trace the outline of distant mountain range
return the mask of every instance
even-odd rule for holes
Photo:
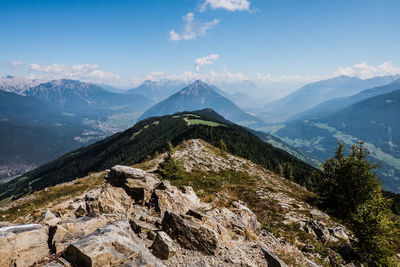
[[[0,180],[7,179],[25,172],[37,166],[54,159],[62,154],[81,146],[89,144],[133,125],[139,115],[152,104],[151,100],[143,96],[134,94],[126,95],[109,92],[98,86],[73,80],[57,80],[38,84],[34,81],[18,77],[7,76],[1,79],[0,98]]]
[[[162,101],[180,90],[188,84],[178,80],[168,80],[154,81],[146,80],[139,86],[133,89],[127,90],[126,94],[136,94],[144,96],[156,102]]]
[[[351,96],[336,98],[322,103],[312,108],[305,111],[299,113],[289,118],[289,120],[299,119],[300,118],[307,119],[311,119],[320,118],[332,114],[353,104],[368,98],[391,92],[396,90],[400,90],[400,79],[398,79],[386,85],[376,87],[362,91],[361,92]]]
[[[27,91],[32,87],[37,85],[41,83],[43,81],[32,79],[30,79],[22,77],[18,77],[10,75],[9,75],[5,77],[0,77],[0,90],[15,93],[21,95],[25,95],[26,91]]]
[[[164,100],[155,105],[146,111],[138,118],[141,120],[151,117],[172,114],[178,112],[195,110],[207,108],[210,108],[214,110],[230,121],[249,127],[255,128],[265,126],[264,122],[256,117],[247,113],[242,110],[230,100],[218,93],[216,88],[205,83],[199,80],[196,81]]]
[[[122,109],[132,111],[140,111],[145,109],[151,105],[152,101],[144,96],[136,94],[131,94],[127,95],[109,92],[100,87],[95,85],[74,80],[69,80],[63,79],[61,80],[56,80],[41,84],[31,88],[26,92],[26,95],[35,97],[51,104],[55,106],[60,107],[63,111],[81,114],[104,115],[100,112],[110,113],[114,110]]]
[[[265,105],[264,110],[260,114],[265,121],[277,122],[278,121],[284,121],[292,116],[314,107],[324,102],[332,99],[354,95],[364,90],[379,86],[385,85],[396,80],[400,76],[386,76],[373,78],[364,80],[356,77],[340,76],[337,77],[308,84],[285,97]]]
[[[359,140],[364,140],[373,160],[382,163],[381,167],[378,171],[379,176],[383,177],[384,188],[400,193],[400,122],[399,118],[400,110],[400,88],[396,82],[386,86],[372,89],[363,92],[351,98],[347,104],[355,99],[361,99],[366,96],[375,95],[377,91],[384,92],[387,90],[395,90],[391,92],[371,97],[351,105],[346,108],[327,116],[316,119],[296,120],[286,123],[285,126],[274,133],[284,141],[310,154],[321,161],[326,159],[331,156],[337,144],[338,139],[349,145],[355,143]]]

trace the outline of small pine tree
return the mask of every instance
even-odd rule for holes
[[[169,153],[173,153],[174,151],[174,150],[173,146],[171,142],[168,142],[167,145],[168,146],[167,150]]]
[[[227,147],[226,144],[223,139],[220,139],[219,145],[220,151],[221,149],[221,154],[224,155],[225,155],[227,151]]]
[[[394,252],[388,240],[390,235],[390,226],[392,222],[387,218],[388,206],[387,200],[383,196],[380,190],[373,193],[373,197],[365,203],[359,206],[353,218],[353,223],[354,233],[358,240],[356,245],[356,249],[361,258],[371,266],[397,266],[393,257],[394,256]]]
[[[348,155],[344,155],[344,145],[339,142],[339,145],[334,156],[326,161],[322,166],[322,171],[319,178],[320,184],[318,189],[326,207],[331,209],[338,217],[346,218],[350,218],[356,210],[358,206],[363,204],[372,197],[374,192],[381,186],[376,175],[373,171],[377,166],[367,160],[368,151],[364,147],[362,142],[357,145],[352,145],[352,150]]]
[[[281,176],[284,176],[284,169],[282,165],[280,164],[278,164],[276,171],[277,174]]]
[[[163,178],[172,180],[181,179],[183,178],[183,173],[184,175],[183,169],[179,162],[172,156],[173,152],[173,147],[171,143],[169,141],[168,146],[168,150],[167,155],[163,162],[160,165],[159,170]]]
[[[287,179],[291,181],[294,181],[293,168],[292,164],[288,163],[290,162],[286,162],[284,163],[283,172],[283,176]]]

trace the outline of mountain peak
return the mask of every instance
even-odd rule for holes
[[[206,83],[205,83],[200,80],[196,80],[194,83],[190,84],[186,87],[182,89],[179,93],[182,95],[192,95],[199,96],[210,95],[219,96],[219,95],[211,86]]]
[[[201,86],[199,85],[204,86],[208,86],[208,84],[207,84],[199,79],[197,80],[192,84],[194,85],[196,85]]]

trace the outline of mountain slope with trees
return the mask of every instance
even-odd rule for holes
[[[16,198],[24,194],[86,175],[90,172],[106,169],[117,164],[131,165],[142,161],[158,152],[163,152],[168,148],[167,143],[171,142],[174,146],[185,140],[196,138],[200,138],[213,145],[218,146],[223,139],[228,152],[251,160],[267,168],[278,172],[285,163],[289,163],[297,183],[304,184],[310,181],[312,172],[316,169],[288,153],[265,142],[244,128],[231,123],[210,109],[186,113],[181,113],[160,117],[153,117],[139,122],[131,128],[123,132],[119,133],[86,147],[71,152],[50,163],[44,165],[0,187],[0,199],[11,197]]]

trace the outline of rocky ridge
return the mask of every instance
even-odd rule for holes
[[[333,251],[326,259],[316,253],[310,244],[295,245],[268,231],[260,222],[255,213],[243,202],[237,199],[230,199],[226,205],[222,205],[227,198],[232,198],[225,192],[215,192],[215,197],[210,202],[199,198],[191,186],[175,186],[166,180],[161,180],[154,171],[165,155],[161,155],[146,164],[153,167],[146,170],[118,165],[106,171],[105,182],[75,197],[41,207],[42,211],[39,216],[26,216],[19,221],[25,224],[0,223],[0,266],[259,266],[284,266],[289,265],[318,266],[315,260],[319,258],[329,266],[334,259]],[[228,154],[222,154],[215,148],[200,140],[188,140],[174,150],[173,156],[179,160],[188,172],[198,171],[207,172],[231,169],[246,172],[257,179],[257,194],[253,197],[262,199],[267,203],[276,203],[282,216],[280,220],[286,225],[298,224],[301,232],[308,234],[323,242],[348,241],[350,234],[343,226],[333,222],[329,216],[315,209],[301,200],[308,192],[303,188],[248,161]],[[33,201],[32,196],[27,196],[25,201]],[[17,203],[24,203],[23,198]],[[14,208],[16,204],[8,204]]]

